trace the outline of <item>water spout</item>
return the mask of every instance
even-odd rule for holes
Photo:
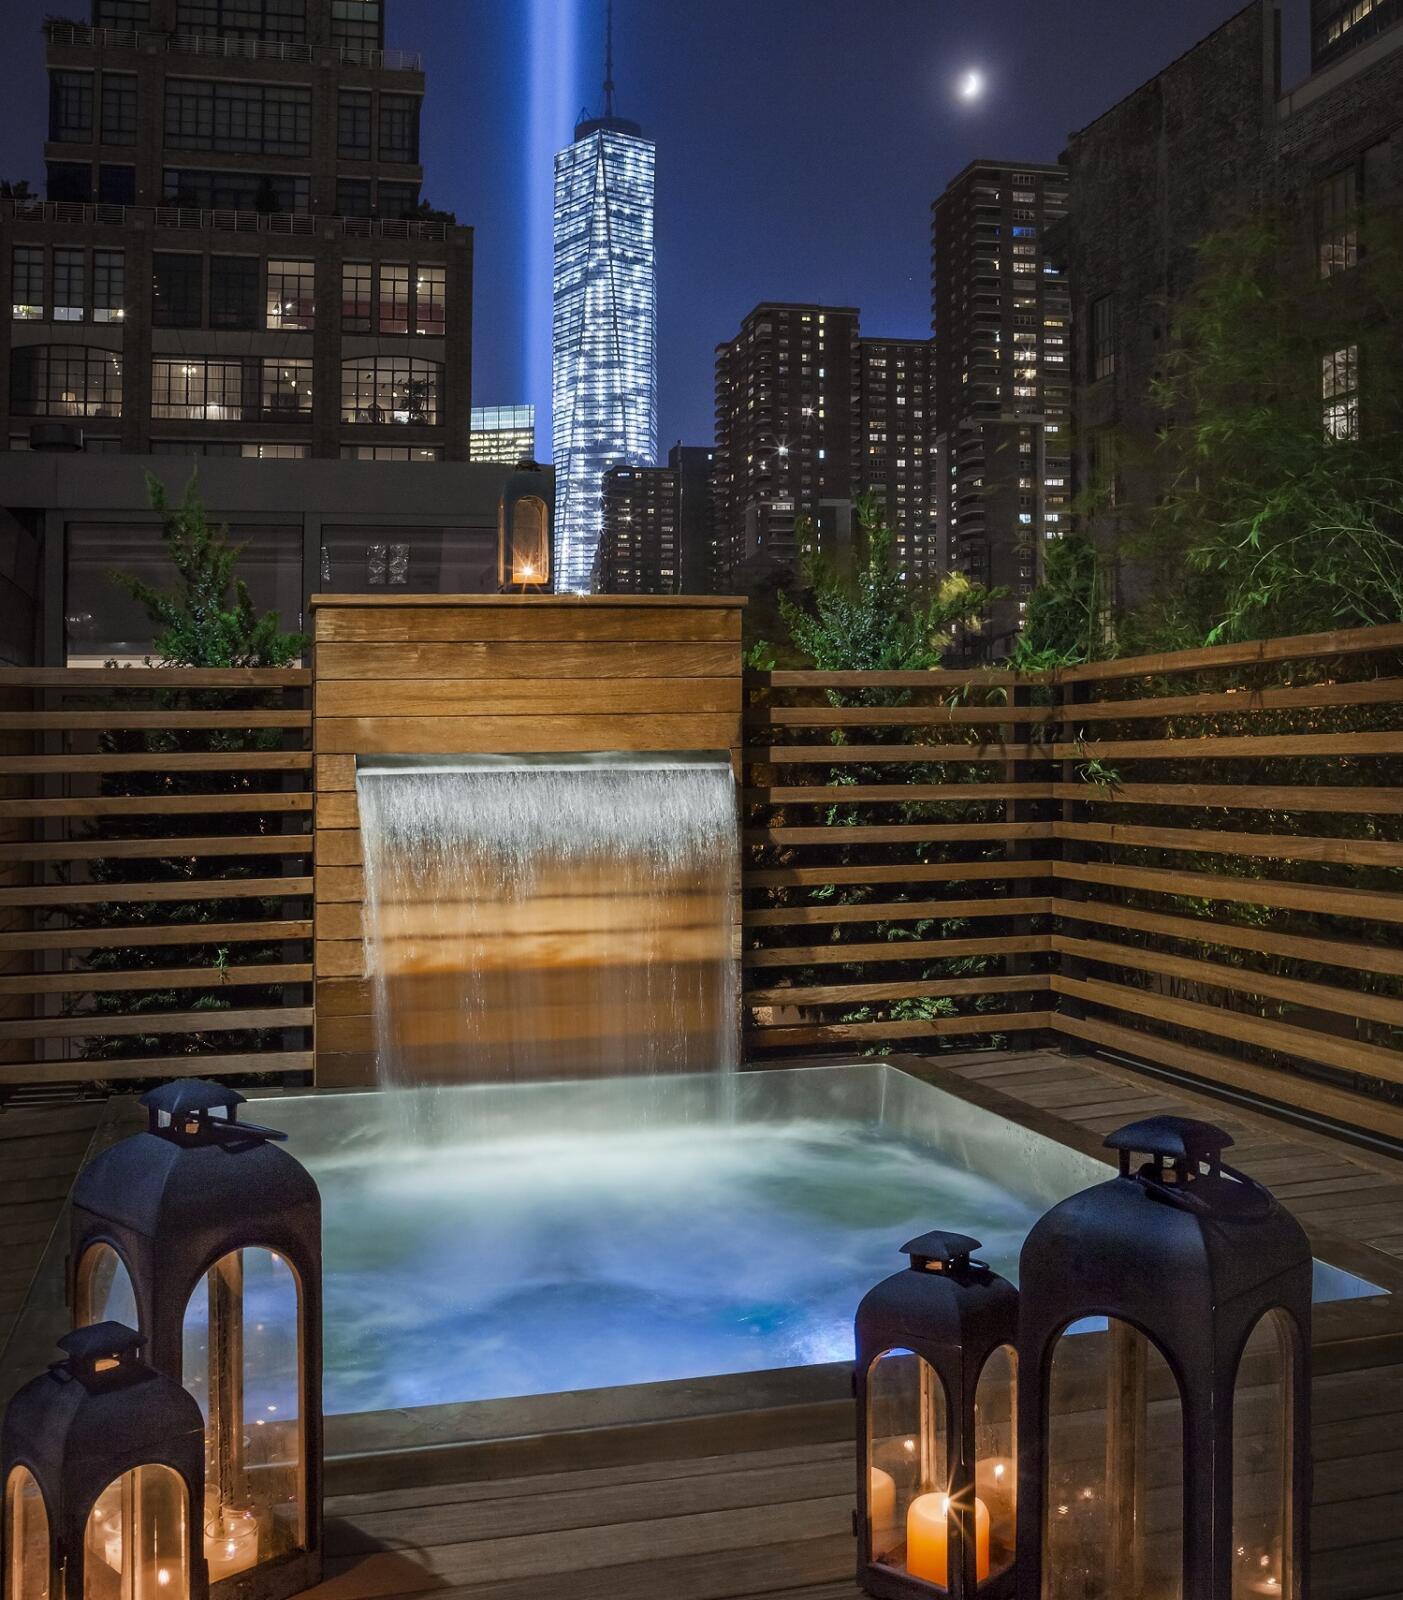
[[[608,755],[361,758],[357,772],[366,891],[366,961],[373,988],[379,1080],[384,1087],[734,1069],[738,1061],[738,988],[734,912],[738,859],[735,792],[729,758],[724,754]]]

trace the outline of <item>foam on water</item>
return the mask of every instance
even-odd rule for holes
[[[934,1224],[978,1234],[993,1265],[1009,1272],[1037,1208],[989,1181],[864,1123],[801,1120],[783,1124],[671,1127],[586,1136],[529,1134],[432,1150],[335,1157],[311,1163],[325,1197],[327,1330],[326,1399],[328,1411],[377,1409],[685,1378],[851,1359],[855,1305],[872,1282],[900,1266],[899,1243]]]

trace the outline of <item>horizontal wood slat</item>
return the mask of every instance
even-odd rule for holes
[[[227,1075],[310,1073],[313,977],[311,715],[306,699],[313,677],[309,669],[84,669],[8,670],[0,680],[9,689],[0,719],[0,1092],[20,1083],[124,1082],[201,1073]],[[161,1056],[125,1056],[146,1038],[162,1040]],[[250,1050],[235,1034],[253,1036],[260,1048]]]
[[[1403,850],[1403,694],[1403,626],[1204,649],[999,680],[1000,705],[943,674],[750,673],[745,784],[745,995],[753,1044],[769,1052],[872,1041],[1047,1029],[1147,1060],[1370,1125],[1379,1102],[1367,1096],[1370,1081],[1403,1082]],[[933,740],[942,717],[988,727],[996,743]],[[984,1008],[1025,986],[1021,1024]],[[831,729],[837,742],[783,743],[790,729]],[[969,981],[995,985],[976,1000],[947,986]],[[996,731],[1033,724],[1046,742]],[[1338,1087],[1320,1084],[1322,1068],[1341,1075]]]

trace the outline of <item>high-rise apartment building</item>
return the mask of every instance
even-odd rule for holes
[[[636,123],[614,115],[611,13],[604,116],[582,120],[575,128],[574,142],[556,156],[554,196],[553,451],[557,488],[555,572],[558,591],[587,591],[601,538],[603,474],[614,464],[651,465],[656,459],[656,272],[654,230],[655,147]]]
[[[593,588],[602,593],[672,594],[681,592],[678,473],[672,466],[635,467],[617,464],[605,473],[602,499],[603,519]]]
[[[931,340],[862,338],[860,344],[860,427],[858,491],[872,493],[883,505],[887,523],[894,530],[896,559],[909,581],[917,584],[939,575],[939,555],[936,536],[939,483],[935,469],[933,403],[933,345]]]
[[[746,317],[736,338],[717,347],[715,476],[718,577],[723,584],[742,584],[746,571],[768,565],[796,567],[801,556],[795,526],[803,518],[817,526],[833,502],[850,505],[855,490],[859,410],[859,313],[855,308],[764,302]]]
[[[470,455],[471,460],[515,466],[522,459],[533,459],[535,455],[535,406],[528,405],[476,407],[471,410]]]
[[[605,474],[603,490],[603,526],[594,575],[594,588],[605,593],[696,594],[717,592],[713,564],[715,526],[713,479],[715,452],[710,447],[686,446],[679,442],[670,449],[667,466],[644,467],[614,466]]]
[[[1026,600],[1039,575],[1044,542],[1067,531],[1071,496],[1070,367],[1070,301],[1067,280],[1047,253],[1046,230],[1066,214],[1067,174],[1062,166],[975,161],[952,181],[933,207],[933,321],[935,337],[935,446],[944,477],[939,504],[939,540],[951,570],[992,587],[1008,589],[977,643],[980,654],[1005,656],[1016,638]]]
[[[469,459],[472,231],[420,213],[419,120],[425,81],[419,59],[384,49],[384,10],[377,0],[95,0],[89,24],[53,20],[46,25],[50,115],[46,200],[3,202],[0,271],[12,316],[0,326],[0,364],[9,374],[0,394],[0,443],[24,448],[35,424],[53,423],[94,451],[425,461]]]

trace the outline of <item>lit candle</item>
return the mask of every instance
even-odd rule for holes
[[[874,1559],[881,1559],[888,1553],[895,1542],[897,1527],[895,1482],[891,1475],[881,1468],[870,1468],[868,1506]]]
[[[211,1583],[255,1565],[258,1559],[259,1533],[258,1523],[253,1511],[227,1506],[216,1510],[215,1515],[205,1523],[205,1548]]]
[[[932,1492],[920,1496],[911,1503],[907,1520],[907,1571],[911,1575],[942,1588],[948,1587],[948,1550],[950,1499],[949,1494]],[[983,1501],[975,1498],[975,1551],[976,1581],[982,1582],[989,1576],[990,1564],[989,1537],[989,1513]]]

